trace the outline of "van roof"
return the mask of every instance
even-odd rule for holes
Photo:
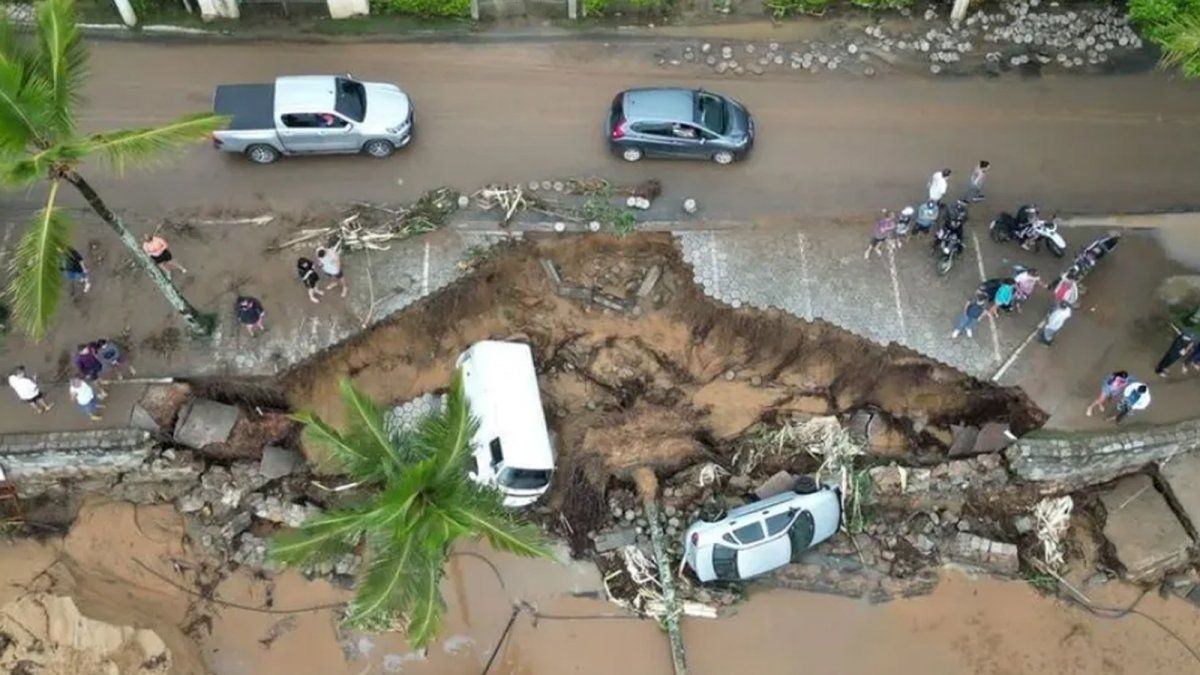
[[[538,470],[553,469],[554,462],[531,350],[527,344],[499,341],[481,341],[466,350],[461,358],[471,358],[473,377],[483,383],[483,401],[471,400],[474,416],[481,417],[487,414],[491,427],[500,435],[506,466]],[[480,390],[468,385],[467,392]]]

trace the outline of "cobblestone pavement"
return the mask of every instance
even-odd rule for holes
[[[1044,279],[1052,280],[1066,265],[1048,254],[1025,253],[1012,244],[999,245],[988,240],[985,216],[968,225],[967,251],[946,278],[936,276],[929,238],[910,239],[903,247],[863,260],[870,226],[833,226],[795,230],[695,231],[675,233],[680,249],[707,294],[733,307],[777,308],[805,318],[827,321],[882,344],[897,343],[983,379],[990,379],[1019,351],[997,382],[1022,387],[1051,415],[1050,426],[1094,428],[1106,424],[1102,419],[1085,417],[1082,410],[1096,393],[1100,377],[1114,369],[1125,369],[1150,383],[1156,400],[1142,421],[1163,422],[1193,417],[1200,401],[1200,381],[1176,376],[1164,381],[1153,376],[1153,365],[1172,336],[1153,297],[1161,279],[1182,269],[1166,259],[1152,233],[1128,232],[1116,252],[1089,277],[1080,307],[1050,348],[1031,336],[1049,308],[1050,295],[1041,289],[1020,313],[1003,313],[994,321],[984,318],[972,339],[949,337],[962,305],[983,279],[1011,275],[1014,262],[1039,268]],[[1065,233],[1074,249],[1104,234],[1104,230],[1074,227]]]

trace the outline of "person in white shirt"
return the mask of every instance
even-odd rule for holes
[[[79,378],[71,378],[69,389],[70,395],[73,401],[89,416],[92,421],[100,421],[102,418],[99,412],[102,408],[99,403],[95,390],[86,382]]]
[[[340,242],[337,246],[330,248],[319,247],[316,251],[316,256],[321,272],[334,280],[324,289],[327,291],[341,285],[341,297],[346,297],[348,290],[341,264],[340,255]]]
[[[1151,397],[1147,385],[1132,379],[1125,387],[1117,407],[1117,413],[1111,418],[1119,425],[1131,411],[1143,410],[1150,405]]]
[[[936,202],[940,202],[948,190],[948,178],[951,174],[951,169],[945,168],[941,170],[933,173],[928,184],[928,194],[929,200]]]
[[[1070,305],[1065,303],[1060,303],[1051,310],[1046,319],[1041,338],[1043,343],[1047,345],[1051,344],[1057,332],[1062,328],[1065,323],[1072,315],[1072,310]]]
[[[26,373],[24,366],[19,366],[10,373],[7,382],[21,400],[31,405],[36,412],[40,414],[49,411],[54,405],[45,400],[34,377]]]
[[[973,170],[970,176],[966,193],[963,199],[969,202],[978,202],[984,199],[983,189],[990,166],[990,162],[986,160],[981,160]]]

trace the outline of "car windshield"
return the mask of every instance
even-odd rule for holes
[[[546,470],[536,470],[507,467],[498,474],[497,481],[501,486],[514,489],[527,490],[542,488],[548,484],[550,477],[550,472]]]
[[[337,90],[335,104],[335,110],[344,116],[357,122],[361,122],[365,119],[366,109],[366,101],[365,88],[361,83],[343,78],[336,78]]]
[[[725,101],[719,97],[704,93],[700,93],[697,98],[697,121],[704,127],[716,133],[723,134],[727,128],[727,111]]]

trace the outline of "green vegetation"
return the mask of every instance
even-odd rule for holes
[[[421,17],[467,17],[470,13],[470,0],[371,0],[370,4],[372,13],[379,14],[396,14]]]
[[[440,628],[445,606],[439,587],[453,544],[460,538],[486,539],[493,548],[525,556],[549,556],[539,531],[503,505],[500,491],[474,483],[467,475],[473,460],[470,442],[477,426],[464,395],[461,372],[454,374],[443,411],[423,419],[415,431],[388,432],[381,408],[343,379],[340,385],[346,423],[339,432],[311,412],[295,415],[304,425],[305,439],[327,449],[331,462],[346,473],[358,486],[348,503],[307,520],[299,529],[279,535],[272,542],[270,556],[278,564],[300,566],[334,560],[356,550],[364,551],[366,564],[346,616],[347,623],[366,630],[389,630],[400,624],[406,628],[410,643],[418,649],[427,645]]]
[[[1129,0],[1129,16],[1148,38],[1159,44],[1163,50],[1161,65],[1165,67],[1179,67],[1187,77],[1200,77],[1200,0]]]
[[[672,3],[668,0],[583,0],[583,5],[586,16],[592,17],[618,13],[633,15],[662,15],[668,13],[672,8]]]
[[[914,0],[850,0],[852,5],[871,10],[888,10],[911,6],[914,4]]]
[[[777,20],[788,16],[802,14],[821,15],[835,0],[766,0],[765,6]]]

